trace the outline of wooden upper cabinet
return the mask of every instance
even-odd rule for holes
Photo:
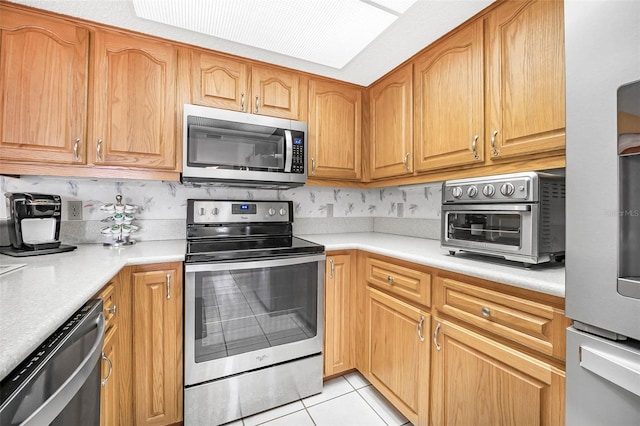
[[[430,48],[415,61],[415,149],[414,168],[419,172],[483,162],[484,107],[483,82],[483,20],[476,20]]]
[[[371,86],[370,91],[371,148],[371,179],[377,179],[413,173],[413,68],[410,64],[403,67]]]
[[[361,127],[362,105],[362,90],[356,86],[322,80],[309,80],[309,109],[308,134],[309,156],[308,160],[310,177],[335,179],[358,180],[361,176],[361,145],[362,131]]]
[[[486,137],[489,142],[493,138],[493,149],[489,143],[489,158],[498,159],[563,149],[565,142],[565,82],[564,59],[564,22],[562,1],[551,0],[547,1],[530,1],[504,2],[486,17],[488,31],[487,50],[487,118]]]
[[[277,117],[295,120],[299,119],[300,74],[270,67],[251,66],[251,98],[249,104],[252,113]]]
[[[217,55],[209,54],[194,50],[191,53],[191,84],[192,100],[194,104],[241,111],[246,111],[249,98],[248,86],[249,66],[244,63]]]
[[[87,95],[89,46],[88,30],[59,19],[13,10],[8,6],[0,5],[0,156],[1,160],[62,164],[84,164],[86,160]]]
[[[176,104],[177,48],[170,44],[113,32],[96,31],[94,49],[93,100],[90,157],[95,165],[136,167],[150,169],[164,169],[175,170],[177,166],[176,155],[177,136],[176,127]]]

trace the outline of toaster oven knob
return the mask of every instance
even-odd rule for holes
[[[268,215],[270,216],[274,216],[276,212],[277,211],[273,208],[269,208],[268,211]]]
[[[515,190],[514,185],[510,183],[506,183],[502,185],[500,190],[501,190],[502,195],[506,196],[510,196],[514,194]]]
[[[471,198],[473,198],[477,196],[478,192],[478,190],[476,186],[474,184],[467,189],[467,195]]]
[[[462,188],[460,187],[453,187],[452,190],[452,194],[454,198],[459,198],[462,196],[463,192]]]
[[[285,216],[287,212],[288,211],[284,208],[280,208],[279,213],[281,216]]]
[[[495,188],[493,185],[489,184],[488,184],[483,187],[483,194],[488,197],[493,197],[493,196],[495,193]]]

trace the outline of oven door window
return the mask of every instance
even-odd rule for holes
[[[509,246],[520,247],[522,240],[523,217],[520,213],[469,211],[471,212],[447,212],[446,232],[448,240],[466,241],[504,245]]]
[[[195,362],[199,363],[312,338],[317,335],[318,262],[284,266],[226,271],[195,272]]]
[[[187,165],[194,167],[214,167],[219,169],[282,172],[285,166],[285,157],[286,143],[283,129],[247,124],[232,123],[219,120],[209,120],[211,125],[205,126],[193,124],[188,125],[188,144]]]

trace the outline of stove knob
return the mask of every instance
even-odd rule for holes
[[[463,192],[462,188],[460,187],[453,187],[452,190],[452,194],[454,198],[459,198],[462,196]]]
[[[206,213],[206,209],[204,208],[199,208],[199,214],[200,216],[204,216]]]
[[[510,196],[514,194],[515,190],[514,185],[510,183],[506,183],[502,185],[500,190],[503,196]]]
[[[474,198],[478,194],[478,190],[476,186],[474,184],[467,189],[467,194],[470,198]]]
[[[285,208],[281,208],[279,211],[279,213],[281,216],[285,216],[287,214],[287,210]]]
[[[216,216],[219,214],[219,209],[217,208],[213,208],[212,213],[215,217]]]
[[[493,197],[493,196],[495,193],[495,188],[493,185],[489,184],[488,184],[483,187],[483,194],[488,197]]]
[[[274,216],[276,212],[277,211],[273,208],[269,208],[268,213],[269,216]]]

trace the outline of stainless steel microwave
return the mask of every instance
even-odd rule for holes
[[[200,106],[184,104],[183,161],[182,182],[189,184],[284,189],[304,185],[307,178],[306,160],[307,152],[307,123],[297,121]]]

